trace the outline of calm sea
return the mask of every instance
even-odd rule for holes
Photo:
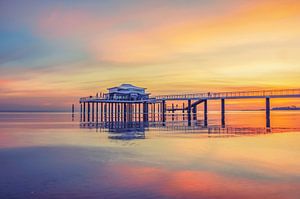
[[[216,112],[209,112],[207,126],[203,125],[203,119],[200,113],[196,121],[192,121],[190,125],[181,115],[168,115],[166,123],[158,122],[133,122],[129,123],[109,122],[98,124],[80,124],[78,114],[73,117],[68,113],[0,113],[0,198],[141,198],[220,198],[224,199],[245,198],[264,198],[277,199],[281,198],[296,199],[300,198],[300,111],[271,111],[271,128],[266,128],[265,113],[262,111],[226,112],[226,126],[220,126],[220,114]]]

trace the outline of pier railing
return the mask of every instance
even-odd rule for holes
[[[99,101],[104,100],[117,101],[115,102],[122,101],[148,101],[167,100],[171,100],[200,99],[224,99],[229,98],[227,99],[242,98],[253,98],[274,97],[300,97],[300,88],[298,89],[291,89],[271,90],[249,91],[244,91],[222,92],[208,92],[202,93],[184,94],[166,95],[152,96],[151,98],[143,100],[126,100],[119,98],[121,99],[109,99],[108,95],[100,96],[94,96],[84,97],[80,98],[80,102],[89,101]]]
[[[81,96],[80,101],[95,100],[105,100],[109,98],[107,97],[103,96],[105,97],[93,96],[90,96],[86,97],[82,97]]]
[[[250,97],[248,98],[255,97],[265,97],[280,96],[284,97],[295,96],[300,96],[300,89],[282,89],[280,90],[268,90],[252,91],[222,92],[214,92],[198,93],[190,94],[170,95],[163,95],[155,96],[156,99],[164,100],[181,99],[202,99],[200,98],[209,99],[230,98],[245,98]]]

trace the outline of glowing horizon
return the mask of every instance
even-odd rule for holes
[[[0,55],[0,110],[69,110],[70,104],[78,102],[78,97],[93,95],[110,87],[124,83],[128,83],[147,88],[153,95],[181,93],[253,90],[291,88],[300,88],[300,2],[296,0],[255,0],[250,2],[245,0],[211,1],[206,0],[192,1],[119,1],[67,1],[61,2],[45,1],[41,2],[31,1],[0,1],[0,40],[1,44]],[[300,105],[298,100],[275,100],[274,105]],[[257,107],[259,101],[252,106]]]

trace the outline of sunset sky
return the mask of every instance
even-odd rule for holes
[[[148,1],[137,0],[83,1],[30,1],[0,0],[0,110],[69,110],[72,103],[77,103],[80,96],[92,95],[122,83],[130,83],[146,88],[154,95],[163,94],[244,90],[254,90],[280,88],[300,88],[300,0],[170,0]],[[285,104],[298,105],[298,100],[284,101]]]

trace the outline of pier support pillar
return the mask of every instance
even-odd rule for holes
[[[96,103],[96,121],[98,124],[98,120],[99,110],[98,104],[99,105],[97,101]]]
[[[106,113],[107,121],[110,122],[110,103],[109,102],[105,103],[107,104],[107,108]]]
[[[115,114],[114,119],[114,121],[117,121],[118,113],[118,103],[114,103],[115,108],[113,109],[115,109],[114,114]]]
[[[94,114],[95,116],[94,111],[95,113],[94,108],[94,104],[96,103],[92,102],[92,122],[94,122]]]
[[[124,103],[123,106],[124,107],[123,110],[124,110],[123,113],[124,114],[123,117],[124,122],[126,122],[127,118],[126,119],[127,113],[127,109],[126,105],[128,104]]]
[[[75,109],[74,104],[72,104],[72,121],[74,121],[74,115]]]
[[[221,120],[222,126],[224,129],[225,125],[225,100],[223,97],[221,100]]]
[[[117,103],[117,115],[118,113],[117,117],[117,121],[120,121],[120,113],[121,115],[120,107],[120,103]]]
[[[86,120],[86,104],[84,101],[83,106],[83,122],[87,121]]]
[[[132,122],[133,120],[132,121],[133,115],[133,105],[134,104],[130,103],[128,105],[128,114],[129,118],[128,121]]]
[[[153,109],[152,120],[155,121],[156,119],[156,104],[154,101],[153,105]]]
[[[191,99],[188,99],[188,111],[187,109],[188,117],[188,126],[192,125],[191,124],[191,107],[192,109],[191,104]]]
[[[174,121],[174,111],[175,113],[174,107],[174,103],[172,103],[172,121]]]
[[[161,111],[162,109],[161,113],[162,111],[162,121],[165,122],[166,120],[166,114],[165,116],[166,110],[166,101],[164,100],[162,100]]]
[[[113,120],[113,116],[114,112],[113,107],[114,103],[110,103],[110,119],[111,123]]]
[[[104,109],[103,106],[104,108],[102,101],[100,104],[101,109],[100,116],[100,121],[103,122]]]
[[[197,120],[197,105],[194,105],[192,109],[193,115],[193,120]]]
[[[134,103],[134,121],[137,121],[137,108],[138,104],[136,103]]]
[[[266,99],[266,127],[269,128],[270,128],[270,99],[268,96]]]
[[[104,103],[104,120],[106,123],[107,119],[107,103]]]
[[[185,118],[185,103],[183,103],[182,106],[182,119],[184,122]]]
[[[80,101],[80,122],[82,122],[82,110],[83,106],[82,108],[82,103]]]
[[[88,116],[88,122],[90,122],[90,102],[88,102],[88,114],[87,112]]]
[[[148,104],[149,103],[145,102],[143,104],[143,118],[144,116],[143,120],[145,121],[148,121]]]
[[[138,103],[138,121],[141,121],[141,103]]]
[[[208,124],[208,120],[207,122],[208,116],[207,118],[208,108],[207,104],[207,100],[208,99],[204,100],[204,126],[207,126]]]

